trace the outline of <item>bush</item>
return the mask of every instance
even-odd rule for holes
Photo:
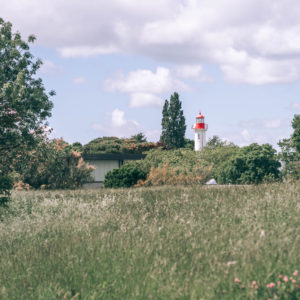
[[[150,186],[163,185],[165,184],[170,185],[185,185],[202,183],[209,178],[211,171],[211,164],[203,159],[200,152],[196,152],[190,149],[180,148],[181,149],[169,150],[163,150],[159,149],[150,151],[144,160],[140,162],[143,169],[147,174],[147,178],[144,182],[140,181],[138,184],[139,186],[144,185]]]
[[[274,181],[279,179],[279,168],[281,165],[276,155],[276,151],[270,144],[258,145],[256,142],[250,145],[242,148],[237,154],[226,161],[219,167],[219,172],[216,177],[218,183],[233,184],[258,184],[258,183]]]
[[[13,184],[13,180],[10,176],[6,175],[0,174],[0,206],[4,205],[9,201],[10,193],[11,188],[12,190]]]
[[[19,164],[17,170],[20,174],[20,180],[35,188],[40,188],[40,187],[52,189],[77,188],[91,179],[91,171],[94,169],[82,160],[81,153],[73,150],[72,147],[61,139],[56,139],[49,142],[44,142],[40,143],[38,148],[27,154],[26,160],[26,164]]]
[[[171,185],[181,185],[202,184],[207,180],[210,173],[210,167],[205,170],[201,170],[201,172],[196,172],[195,174],[192,172],[186,173],[180,172],[179,168],[172,168],[167,164],[163,166],[155,168],[156,167],[151,167],[150,171],[145,181],[139,180],[136,186],[148,186]]]
[[[143,136],[139,134],[129,139],[120,139],[116,137],[104,137],[95,139],[91,141],[82,148],[85,154],[109,153],[130,153],[134,154],[141,153],[157,148],[163,148],[167,147],[162,143],[158,142],[159,143],[147,142]]]
[[[138,181],[139,180],[144,180],[146,177],[146,172],[142,170],[142,169],[139,162],[131,162],[122,166],[121,168],[110,171],[105,175],[104,186],[107,188],[113,188],[130,187],[135,185]]]

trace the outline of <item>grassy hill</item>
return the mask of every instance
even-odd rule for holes
[[[254,186],[216,187],[195,186],[191,187],[169,187],[89,191],[28,191],[14,192],[9,209],[0,209],[0,299],[269,299],[276,299],[294,299],[300,299],[299,277],[293,275],[294,271],[300,268],[300,183],[296,182]]]

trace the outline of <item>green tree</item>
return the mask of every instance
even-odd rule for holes
[[[134,135],[132,135],[130,139],[134,140],[139,143],[142,143],[147,142],[147,138],[145,136],[142,132],[140,132]]]
[[[105,176],[104,185],[107,188],[113,188],[130,187],[134,185],[139,181],[137,180],[145,180],[146,176],[146,172],[142,170],[141,165],[140,167],[140,162],[131,162],[126,164],[125,164],[120,168],[109,171]]]
[[[291,137],[292,141],[292,144],[294,148],[295,148],[298,153],[300,153],[300,115],[294,115],[294,117],[292,123],[292,127],[294,130],[294,131]]]
[[[193,140],[186,138],[185,139],[185,143],[184,148],[192,150],[194,150],[194,140]]]
[[[22,156],[23,151],[31,148],[35,145],[36,141],[40,140],[45,132],[45,119],[51,115],[52,103],[48,98],[54,94],[54,92],[47,93],[41,79],[35,75],[42,63],[39,59],[36,60],[30,52],[28,43],[34,42],[35,37],[30,35],[27,42],[23,41],[19,32],[12,33],[12,24],[0,18],[0,178],[7,178],[13,167],[13,161]],[[4,190],[0,190],[0,195],[3,191]]]
[[[213,137],[209,139],[206,145],[207,148],[210,149],[215,149],[217,147],[221,147],[226,145],[226,142],[222,141],[217,135],[214,135]]]
[[[275,180],[279,178],[279,168],[281,165],[278,158],[276,154],[276,150],[272,146],[268,144],[259,145],[256,143],[252,144],[242,148],[237,153],[237,154],[226,161],[224,163],[221,167],[216,179],[218,183],[245,184],[257,184],[266,181]]]
[[[292,123],[292,127],[294,130],[290,138],[287,138],[279,141],[278,145],[280,146],[281,150],[280,155],[280,159],[284,162],[284,167],[281,174],[285,177],[293,179],[300,179],[300,115],[294,115]]]
[[[23,157],[26,161],[26,165],[20,162],[16,164],[15,169],[19,174],[19,179],[23,182],[35,188],[39,188],[42,186],[49,189],[74,188],[78,188],[82,186],[82,184],[91,180],[91,173],[94,168],[83,161],[81,153],[74,149],[74,147],[61,139],[55,139],[53,140],[40,142],[37,147],[33,150],[23,154]]]
[[[217,179],[222,171],[223,171],[224,165],[223,167],[225,161],[226,162],[237,155],[240,151],[241,149],[237,146],[235,145],[231,142],[223,142],[219,139],[220,138],[216,136],[209,140],[209,141],[207,145],[203,150],[204,151],[199,152],[200,157],[206,161],[206,162],[212,166],[211,174],[212,178],[213,178]]]
[[[185,143],[185,134],[186,128],[185,119],[182,108],[178,93],[175,92],[170,98],[170,101],[166,100],[163,107],[162,116],[162,123],[161,121],[162,129],[162,133],[160,139],[161,143],[162,142],[170,148],[177,148],[184,147]]]

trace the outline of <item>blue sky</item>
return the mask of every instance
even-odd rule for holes
[[[73,1],[44,0],[8,1],[0,0],[0,17],[13,23],[14,29],[20,31],[24,38],[32,33],[38,37],[31,49],[32,53],[43,60],[44,64],[39,73],[47,89],[55,91],[53,115],[49,120],[53,137],[62,137],[69,142],[79,141],[85,143],[96,137],[111,136],[128,137],[141,131],[152,141],[158,141],[161,128],[161,114],[163,101],[176,91],[180,94],[187,126],[186,137],[193,138],[192,126],[199,111],[203,112],[209,127],[207,137],[216,135],[242,146],[253,142],[277,144],[278,140],[288,136],[292,133],[291,122],[294,114],[300,114],[300,3],[295,0],[259,0],[229,0],[225,1],[209,0],[162,0],[158,1],[142,0],[105,0]]]

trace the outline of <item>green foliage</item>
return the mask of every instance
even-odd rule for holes
[[[211,175],[211,177],[216,179],[218,178],[220,173],[222,172],[224,163],[225,163],[238,154],[240,150],[240,148],[232,143],[229,143],[221,142],[219,138],[217,137],[209,141],[208,144],[199,154],[204,161],[212,166]]]
[[[266,181],[279,180],[279,168],[281,165],[276,154],[276,150],[272,146],[268,144],[259,145],[256,143],[251,144],[242,148],[233,156],[220,165],[219,170],[216,177],[218,183],[245,184],[257,184]]]
[[[292,127],[294,130],[294,131],[291,137],[292,141],[292,144],[294,148],[295,148],[298,153],[300,153],[300,115],[294,115],[294,117],[292,123]]]
[[[0,235],[1,246],[0,257],[0,299],[131,299],[219,299],[223,300],[260,299],[300,300],[299,277],[293,275],[295,270],[299,270],[300,250],[300,181],[253,186],[207,187],[200,186],[102,190],[40,191],[14,192],[9,209],[1,210]],[[275,282],[276,288],[266,288],[270,282]],[[288,283],[282,280],[288,275]],[[239,284],[235,283],[235,278],[239,279]],[[256,281],[257,288],[252,284]]]
[[[3,178],[7,178],[8,174],[12,171],[13,167],[12,161],[18,157],[22,160],[22,155],[25,150],[33,147],[45,132],[45,119],[51,115],[52,103],[48,97],[54,95],[53,90],[48,94],[46,92],[41,79],[36,76],[37,71],[42,63],[39,59],[35,60],[33,56],[29,51],[29,44],[35,40],[34,36],[28,37],[28,43],[22,40],[19,32],[12,33],[12,24],[0,18],[0,169],[0,173]],[[7,189],[1,190],[0,188],[0,193],[7,193]]]
[[[79,188],[84,183],[90,180],[92,168],[84,162],[81,156],[81,153],[73,150],[73,146],[69,145],[61,139],[40,143],[36,149],[26,154],[26,163],[20,163],[15,167],[21,176],[21,180],[26,183],[35,188],[61,189],[64,188]]]
[[[193,140],[186,138],[185,137],[185,141],[184,148],[192,150],[194,150],[194,140]]]
[[[211,149],[216,149],[214,148],[224,146],[226,145],[230,145],[224,141],[221,140],[219,136],[214,135],[213,137],[209,139],[206,145],[206,148]],[[233,145],[232,143],[231,145]]]
[[[134,185],[139,181],[137,180],[143,180],[146,178],[146,174],[142,169],[139,162],[133,162],[125,164],[121,167],[122,168],[112,170],[108,172],[105,176],[104,185],[107,188],[111,188],[130,187]]]
[[[292,122],[292,126],[294,130],[290,138],[287,138],[279,141],[278,145],[280,146],[281,150],[280,154],[280,159],[283,161],[284,165],[282,172],[283,178],[295,180],[300,179],[300,115],[295,115]]]
[[[137,136],[134,136],[129,139],[122,139],[115,137],[104,137],[95,139],[91,141],[83,147],[84,154],[119,153],[125,153],[138,154],[143,153],[155,148],[163,148],[166,146],[160,143],[146,142],[142,134],[137,134]]]
[[[196,152],[190,149],[180,148],[181,149],[168,150],[156,149],[149,151],[145,159],[140,161],[140,165],[147,175],[146,181],[138,183],[141,185],[161,185],[165,184],[174,185],[180,184],[181,185],[197,184],[202,183],[208,178],[211,169],[209,163],[202,159],[199,152]]]
[[[156,149],[149,151],[145,159],[140,162],[143,169],[148,173],[152,167],[162,167],[168,164],[172,168],[176,169],[179,172],[186,174],[200,171],[201,168],[207,168],[210,164],[203,160],[199,152],[196,152],[190,149],[180,148],[181,149],[168,150]]]
[[[12,189],[13,185],[13,180],[10,176],[6,175],[0,173],[0,206],[2,206],[6,204],[9,200],[10,194],[10,190]]]
[[[79,142],[74,142],[71,146],[74,151],[81,152],[83,151],[83,145]]]
[[[162,113],[162,123],[161,121],[162,129],[162,133],[160,139],[161,143],[162,142],[170,148],[179,148],[184,147],[185,143],[185,134],[186,128],[185,119],[182,108],[178,93],[175,92],[170,98],[170,102],[167,100],[165,100]]]
[[[136,141],[138,143],[143,143],[147,142],[147,140],[145,136],[142,132],[141,132],[137,134],[130,137],[132,138],[129,139]]]

